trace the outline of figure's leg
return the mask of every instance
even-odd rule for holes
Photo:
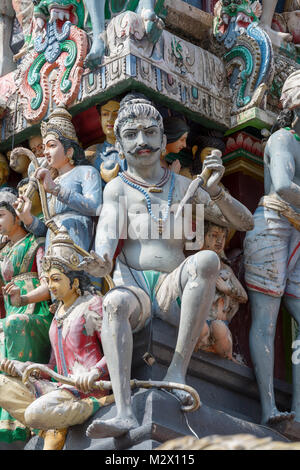
[[[293,363],[293,398],[292,409],[295,413],[295,421],[300,422],[300,364]],[[295,320],[297,324],[297,336],[296,340],[300,342],[300,299],[289,296],[284,296],[284,302],[287,309],[290,314]]]
[[[117,437],[127,432],[131,429],[139,426],[139,425],[133,413],[131,403],[131,389],[130,385],[131,369],[133,346],[132,327],[136,322],[140,314],[141,306],[136,296],[126,289],[122,290],[115,289],[107,294],[104,299],[103,304],[102,341],[104,353],[106,358],[117,409],[117,413],[116,417],[109,420],[95,420],[89,427],[87,431],[87,435],[94,438],[109,437]]]
[[[27,408],[25,412],[25,417],[26,425],[36,429],[47,431],[52,429],[61,430],[71,426],[84,423],[94,412],[96,399],[86,398],[80,400],[69,391],[63,388],[58,388],[34,400]],[[100,407],[100,400],[97,401]]]
[[[93,34],[93,41],[92,46],[86,58],[85,62],[90,68],[94,68],[100,64],[105,51],[105,43],[101,35],[105,30],[105,0],[85,0],[85,4],[89,12],[92,24]]]
[[[181,272],[180,281],[182,289],[181,308],[180,320],[176,347],[174,355],[164,380],[172,382],[184,383],[188,365],[199,336],[199,331],[202,331],[214,298],[216,281],[220,265],[218,256],[213,251],[202,251],[190,257],[183,267]],[[181,394],[183,393],[174,391],[182,399],[187,398]]]
[[[50,392],[33,401],[27,408],[24,415],[26,425],[44,431],[40,434],[44,441],[44,445],[43,450],[59,450],[63,449],[68,429],[71,426],[84,423],[95,411],[95,403],[100,407],[113,402],[113,397],[105,397],[101,399],[84,398],[80,400],[69,391],[65,389],[61,388]]]
[[[233,361],[232,352],[232,338],[231,333],[229,329],[225,323],[221,320],[214,320],[211,325],[211,334],[215,341],[213,346],[214,352],[220,356],[228,359]]]
[[[164,27],[164,23],[156,14],[154,9],[156,1],[154,0],[140,0],[136,12],[142,16],[144,20],[145,26],[149,41],[151,41],[154,45],[160,37]]]
[[[260,25],[269,35],[271,40],[275,45],[280,46],[283,41],[291,41],[293,36],[288,33],[284,33],[273,30],[271,27],[273,16],[276,8],[277,0],[262,0],[263,10],[260,20]]]
[[[274,369],[274,343],[277,319],[280,307],[281,297],[274,297],[252,290],[248,291],[251,308],[252,318],[252,323],[250,333],[250,351],[259,390],[262,409],[262,424],[268,424],[290,418],[289,414],[279,412],[276,406],[275,400],[273,379]]]
[[[210,328],[206,321],[205,323],[204,321],[204,325],[202,330],[195,347],[195,352],[199,350],[200,349],[206,349],[209,345],[210,332]]]
[[[4,409],[12,416],[18,421],[26,426],[24,415],[25,411],[30,404],[34,401],[35,397],[23,383],[21,379],[8,376],[0,373],[0,407]]]
[[[137,9],[137,13],[141,13],[143,9],[148,10],[149,10],[154,14],[155,14],[154,10],[155,4],[155,0],[140,0]]]

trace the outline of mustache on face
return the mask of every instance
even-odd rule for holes
[[[151,152],[152,153],[154,153],[161,150],[160,147],[155,148],[151,146],[147,145],[143,146],[141,146],[137,147],[134,151],[128,151],[129,154],[133,156],[137,155],[138,153],[138,152],[147,150]]]

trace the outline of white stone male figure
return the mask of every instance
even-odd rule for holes
[[[186,259],[183,252],[185,239],[174,236],[175,219],[169,205],[178,204],[184,196],[191,181],[160,167],[160,156],[166,145],[162,116],[148,100],[138,97],[127,96],[123,101],[115,125],[115,135],[128,164],[128,169],[106,185],[104,192],[104,204],[98,223],[96,239],[96,252],[82,262],[84,268],[93,275],[102,276],[110,272],[112,267],[112,260],[120,238],[125,238],[123,248],[117,259],[113,279],[117,287],[106,294],[103,304],[103,346],[109,369],[117,410],[117,416],[110,420],[96,420],[88,427],[87,434],[91,437],[117,437],[139,425],[131,407],[130,377],[133,345],[133,332],[140,330],[151,316],[151,302],[153,314],[171,323],[179,325],[176,349],[164,380],[184,384],[188,365],[202,327],[206,319],[214,297],[216,281],[219,269],[219,259],[213,251],[200,251]],[[252,228],[252,214],[218,185],[225,170],[219,157],[208,157],[204,164],[211,172],[205,191],[199,187],[194,201],[208,205],[212,198],[215,202],[210,209],[210,216],[223,224],[244,231]],[[154,218],[154,203],[159,206],[162,214],[161,218]],[[175,391],[183,402],[188,398],[183,391]],[[151,225],[158,228],[155,236],[149,236]],[[165,234],[167,221],[170,223],[170,235]],[[112,233],[117,226],[117,234]]]

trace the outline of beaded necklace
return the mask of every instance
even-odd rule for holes
[[[76,303],[80,297],[78,297],[75,301],[67,310],[64,314],[59,316],[58,314],[60,309],[62,305],[62,303],[61,303],[56,312],[54,316],[55,319],[57,323],[57,327],[60,328],[63,326],[64,321],[73,311]]]
[[[300,141],[300,137],[294,130],[289,127],[285,127],[285,130],[287,130],[291,132],[294,136],[297,141]]]
[[[139,184],[129,180],[125,177],[124,173],[119,173],[119,175],[124,182],[131,187],[137,190],[143,194],[146,200],[148,212],[151,217],[158,225],[158,231],[161,235],[163,231],[163,225],[169,217],[170,209],[172,203],[172,199],[174,190],[175,175],[173,172],[172,174],[170,187],[168,195],[168,199],[167,208],[163,216],[161,217],[157,217],[153,214],[152,209],[152,204],[151,199],[147,191]]]
[[[124,170],[123,174],[127,180],[144,188],[148,188],[149,192],[161,193],[163,190],[161,189],[168,181],[170,177],[171,171],[170,173],[169,169],[164,169],[164,173],[161,179],[157,184],[153,185],[137,180],[130,175],[125,171]]]

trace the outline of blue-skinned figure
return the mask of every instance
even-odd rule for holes
[[[278,411],[275,401],[273,380],[274,364],[274,344],[277,320],[282,299],[288,311],[299,325],[300,316],[300,154],[300,70],[291,75],[284,84],[281,99],[284,111],[291,116],[290,127],[283,127],[270,136],[264,154],[265,194],[254,214],[255,228],[247,233],[244,246],[245,260],[245,278],[248,289],[252,315],[252,324],[250,334],[250,350],[260,393],[262,409],[262,423],[271,425],[279,421],[294,419],[300,423],[300,366],[293,363],[293,400],[291,413]]]

